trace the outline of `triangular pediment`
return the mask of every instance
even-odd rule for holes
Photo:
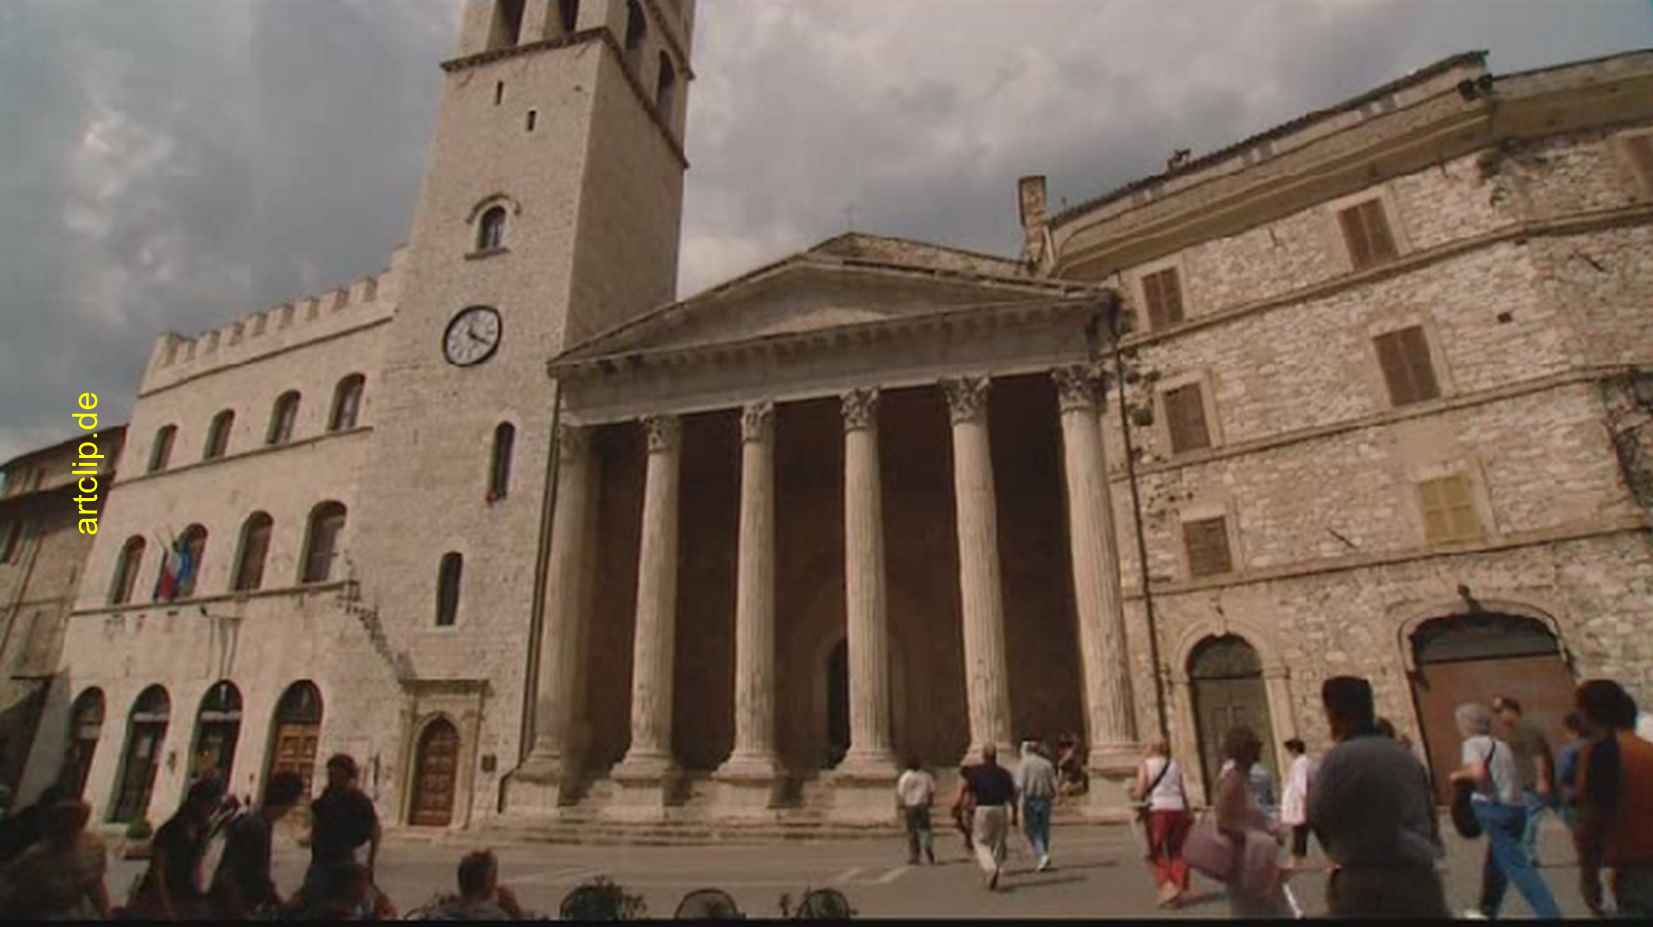
[[[888,321],[895,322],[970,308],[1041,302],[1067,297],[1073,284],[1016,275],[1013,262],[984,257],[972,263],[948,257],[956,253],[929,246],[930,252],[908,248],[901,263],[885,252],[868,255],[865,247],[848,247],[843,237],[750,273],[684,301],[663,308],[576,345],[557,360],[575,361],[629,354],[688,350]]]

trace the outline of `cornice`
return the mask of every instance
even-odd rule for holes
[[[106,605],[74,610],[69,613],[70,619],[102,615],[109,616],[145,611],[163,612],[172,615],[193,611],[199,616],[199,607],[222,602],[293,596],[301,597],[341,591],[350,584],[351,580],[337,580],[325,582],[302,584],[248,591],[240,591],[198,596],[166,602],[131,603],[119,605]]]
[[[199,469],[281,452],[311,445],[332,439],[371,433],[373,425],[362,425],[354,428],[323,432],[306,438],[292,440],[276,445],[260,445],[252,449],[222,456],[194,461],[156,471],[142,473],[114,482],[113,487],[120,488],[142,482],[161,479],[194,471]]]

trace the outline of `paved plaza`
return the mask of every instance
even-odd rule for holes
[[[798,899],[806,887],[833,887],[846,894],[861,917],[1146,917],[1225,917],[1228,909],[1219,887],[1196,876],[1190,904],[1176,913],[1156,910],[1154,889],[1131,833],[1123,827],[1068,826],[1055,829],[1056,869],[1032,873],[1032,861],[1017,834],[1000,893],[987,893],[955,832],[940,835],[937,866],[906,867],[904,845],[896,841],[855,840],[751,846],[675,847],[599,847],[492,843],[501,860],[502,879],[531,911],[554,912],[562,896],[579,883],[603,874],[646,900],[648,916],[669,917],[684,893],[710,885],[729,892],[748,916],[775,916],[782,893]],[[491,844],[466,833],[437,841],[397,835],[387,838],[378,869],[379,883],[405,913],[439,891],[453,891],[457,859],[469,848]],[[1586,916],[1566,835],[1552,819],[1544,836],[1543,851],[1552,864],[1543,871],[1565,915]],[[1483,843],[1453,839],[1449,845],[1448,899],[1456,913],[1475,902]],[[288,892],[301,880],[307,852],[278,836],[277,883]],[[1318,870],[1295,877],[1292,887],[1310,915],[1323,913],[1324,873]],[[119,861],[111,866],[110,887],[118,901],[143,864]],[[1531,918],[1531,911],[1512,888],[1504,915]]]

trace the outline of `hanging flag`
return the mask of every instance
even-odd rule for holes
[[[164,546],[165,554],[162,561],[153,597],[154,601],[172,601],[177,597],[193,575],[195,566],[188,541],[182,537],[175,537],[172,541]]]

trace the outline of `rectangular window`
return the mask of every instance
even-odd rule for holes
[[[1427,339],[1421,326],[1415,325],[1378,336],[1374,340],[1378,358],[1393,406],[1400,406],[1438,398],[1440,394],[1438,383],[1431,362]]]
[[[1339,220],[1354,270],[1361,270],[1393,260],[1398,254],[1380,199],[1372,199],[1340,211]]]
[[[1177,268],[1171,267],[1144,276],[1141,280],[1151,329],[1156,330],[1181,322],[1184,318],[1182,298]]]
[[[1190,574],[1195,578],[1232,572],[1233,568],[1226,530],[1226,520],[1222,516],[1183,523],[1182,527]]]
[[[1178,454],[1211,446],[1200,383],[1192,383],[1164,392],[1163,400],[1172,453]]]
[[[1445,543],[1480,540],[1483,536],[1482,527],[1474,507],[1470,481],[1466,475],[1456,474],[1451,476],[1425,481],[1418,484],[1424,519],[1426,540],[1430,543]]]

